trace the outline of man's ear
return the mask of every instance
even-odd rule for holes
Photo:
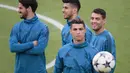
[[[73,8],[73,13],[76,14],[77,12],[77,8]]]
[[[72,33],[72,29],[70,27],[70,33]]]
[[[104,20],[104,24],[106,24],[106,17]]]
[[[32,9],[30,5],[27,9],[28,11],[32,11]]]
[[[87,32],[86,28],[84,28],[85,30],[85,32]]]

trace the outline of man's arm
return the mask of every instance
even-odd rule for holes
[[[116,62],[116,49],[115,42],[114,38],[113,38],[109,36],[107,36],[107,39],[105,43],[105,51],[106,51],[110,52],[114,57]],[[110,73],[114,73],[115,67],[117,66],[115,66]]]
[[[87,42],[90,43],[92,39],[93,35],[92,30],[91,32],[90,28],[88,28],[87,24],[86,26],[86,34],[85,34]]]
[[[37,46],[35,46],[31,49],[25,52],[27,54],[44,54],[42,53],[46,50],[45,49],[47,46],[49,38],[49,31],[47,26],[45,29],[41,30],[39,37],[38,41],[37,39],[38,43]]]
[[[10,36],[9,44],[10,46],[10,51],[13,52],[17,52],[15,53],[22,52],[23,52],[33,47],[33,42],[23,43],[24,44],[19,44],[18,37],[17,32],[18,34],[18,29],[17,31],[18,27],[17,29],[16,26],[12,29]]]
[[[66,44],[64,40],[64,36],[63,33],[64,27],[61,32],[62,43],[62,47],[63,46]]]
[[[54,67],[54,73],[62,73],[63,71],[63,59],[60,58],[59,53],[57,54],[59,55],[57,55]]]
[[[105,42],[105,51],[107,51],[111,53],[114,57],[116,60],[116,47],[114,38],[113,38],[109,36],[107,36],[107,40]]]

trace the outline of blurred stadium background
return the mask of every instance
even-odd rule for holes
[[[130,47],[129,49],[130,43],[130,32],[129,34],[130,28],[130,21],[129,23],[130,17],[130,0],[80,0],[81,2],[82,7],[79,14],[84,21],[90,26],[90,23],[89,23],[91,11],[95,8],[102,8],[106,10],[107,12],[107,22],[106,27],[113,35],[116,41],[117,58],[117,62],[115,73],[130,73],[130,52]],[[19,15],[16,11],[12,11],[8,9],[2,8],[0,6],[0,73],[13,73],[14,69],[14,64],[15,54],[10,53],[8,42],[11,28],[12,28],[14,24],[20,21]],[[37,13],[47,16],[63,24],[65,24],[66,21],[63,18],[61,10],[62,8],[62,0],[38,0],[39,6],[37,10]],[[60,29],[49,23],[43,20],[40,20],[46,23],[49,27],[50,33],[50,38],[48,46],[46,49],[46,57],[47,63],[51,62],[55,57],[58,51],[58,50],[61,46],[61,40]],[[19,0],[0,0],[0,4],[3,4],[12,6],[17,7],[18,1]],[[48,69],[48,73],[52,73],[53,71],[53,67]]]

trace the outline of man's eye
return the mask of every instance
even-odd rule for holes
[[[68,7],[64,7],[64,9],[68,9]]]
[[[78,29],[81,30],[83,30],[83,28]]]
[[[100,20],[100,18],[96,18],[96,20]]]
[[[92,20],[95,18],[91,17]]]
[[[75,31],[78,29],[73,29]]]

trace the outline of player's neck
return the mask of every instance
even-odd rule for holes
[[[74,14],[67,20],[71,21],[77,17],[78,15],[79,14]]]
[[[104,27],[102,28],[97,31],[94,32],[97,34],[97,35],[101,33],[106,29]]]
[[[85,39],[81,40],[73,40],[73,43],[76,44],[80,44],[86,41],[85,40]]]
[[[26,19],[31,19],[36,15],[32,12],[31,12],[29,13],[28,14],[28,15]]]

